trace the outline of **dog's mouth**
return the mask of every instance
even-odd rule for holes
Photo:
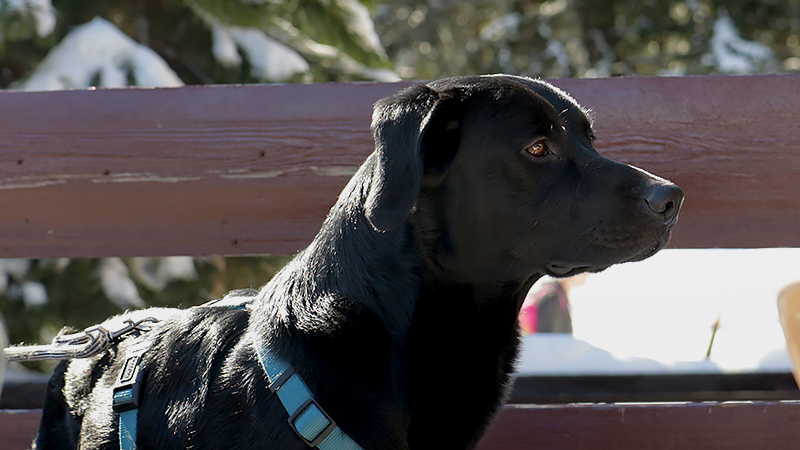
[[[652,256],[664,248],[671,238],[671,230],[668,229],[657,241],[631,256],[614,261],[594,264],[588,264],[585,262],[552,261],[545,266],[545,270],[548,276],[559,278],[569,277],[584,272],[600,272],[615,264],[622,263],[642,261]]]
[[[652,256],[661,250],[666,246],[669,241],[671,237],[671,229],[668,230],[657,242],[638,253],[627,259],[621,262],[636,262],[641,261],[648,258]]]
[[[546,271],[549,276],[554,277],[567,277],[575,275],[582,272],[603,270],[600,268],[595,268],[590,265],[578,265],[562,262],[552,262],[546,265]]]

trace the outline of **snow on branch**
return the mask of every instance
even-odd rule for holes
[[[264,81],[283,81],[295,74],[308,72],[311,68],[304,58],[290,48],[272,39],[259,29],[246,27],[225,26],[208,15],[202,15],[212,30],[213,42],[212,51],[216,59],[222,64],[230,67],[241,65],[242,60],[237,49],[240,49],[246,54],[254,76]]]
[[[347,30],[362,41],[362,45],[379,55],[386,56],[385,50],[375,29],[375,25],[370,15],[369,9],[357,0],[336,0],[337,5],[344,10],[349,17],[345,24]]]
[[[172,87],[183,86],[182,82],[162,58],[150,48],[137,43],[109,22],[97,16],[91,21],[72,30],[47,56],[23,85],[23,89],[38,90],[78,89],[90,87],[96,79],[101,87],[123,87],[131,84],[148,87]]]
[[[370,80],[382,82],[395,82],[401,79],[394,71],[387,69],[372,69],[360,63],[337,48],[329,45],[321,44],[306,36],[288,21],[278,18],[273,18],[272,27],[268,30],[271,36],[295,49],[306,58],[319,64],[325,65],[341,72],[360,76]]]
[[[52,33],[56,24],[56,16],[55,11],[50,0],[0,0],[0,11],[13,12],[26,12],[32,15],[35,22],[37,35],[40,37],[46,37]]]
[[[317,43],[292,25],[289,21],[276,17],[271,18],[272,25],[268,30],[224,24],[217,18],[195,4],[193,8],[198,15],[211,28],[213,37],[212,51],[216,60],[227,67],[235,67],[242,64],[242,59],[239,49],[245,55],[252,68],[253,75],[264,81],[283,81],[298,73],[304,73],[310,70],[309,60],[314,64],[321,64],[339,71],[377,81],[392,82],[401,79],[393,71],[386,69],[372,69],[356,61],[336,47]],[[380,43],[367,9],[357,1],[345,0],[338,0],[337,5],[349,14],[349,20],[346,25],[349,31],[360,38],[366,47],[384,56],[385,52]]]
[[[758,42],[744,40],[740,36],[732,19],[728,14],[721,12],[714,25],[714,30],[711,42],[711,53],[704,58],[704,62],[709,65],[714,65],[721,71],[725,73],[746,74],[754,72],[759,65],[769,62],[774,57],[771,49],[765,45]]]

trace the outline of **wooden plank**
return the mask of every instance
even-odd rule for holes
[[[800,402],[732,402],[728,403],[568,405],[548,406],[506,406],[492,425],[477,450],[525,450],[538,448],[552,450],[638,450],[642,449],[677,450],[750,450],[760,448],[792,449],[800,439]],[[0,412],[0,448],[7,450],[26,450],[35,435],[41,410],[6,410]]]
[[[41,410],[0,410],[0,449],[7,450],[20,450],[29,449],[37,431],[41,414]]]
[[[763,401],[800,400],[800,390],[791,372],[782,373],[753,372],[749,373],[707,373],[615,375],[611,376],[595,375],[517,376],[507,403],[520,404],[558,404],[603,402],[608,403],[682,402],[723,401]],[[41,407],[37,403],[19,407]],[[41,386],[42,393],[46,386]]]
[[[58,257],[293,253],[309,241],[350,175],[372,149],[369,125],[372,103],[407,84],[329,84],[321,85],[230,86],[49,92],[0,92],[0,235],[0,257]],[[595,111],[599,150],[609,156],[641,167],[677,182],[688,196],[671,245],[679,247],[755,247],[800,246],[800,195],[800,151],[795,144],[800,141],[800,101],[800,75],[739,77],[650,78],[553,81]]]
[[[0,92],[0,200],[2,240],[0,255],[27,257],[135,255],[293,253],[313,236],[340,189],[371,149],[369,126],[372,102],[399,89],[396,85],[356,85],[262,86],[231,86],[50,92]]]
[[[638,450],[643,449],[674,450],[739,450],[793,448],[800,440],[800,402],[746,402],[742,403],[717,403],[613,405],[521,406],[507,406],[491,426],[477,450],[518,450],[537,449],[560,450]]]
[[[507,404],[617,403],[731,401],[761,401],[800,400],[800,392],[791,372],[781,373],[677,374],[655,375],[621,375],[607,376],[597,375],[519,376],[515,379],[513,388],[507,400]],[[35,373],[20,379],[6,379],[0,402],[0,409],[34,409],[43,407],[49,374]]]
[[[796,144],[800,138],[800,105],[795,100],[800,93],[800,75],[772,76],[647,78],[623,79],[555,81],[596,112],[598,135],[597,147],[603,153],[615,159],[633,164],[676,182],[687,193],[679,224],[674,231],[672,246],[701,248],[718,247],[800,247],[800,179],[800,147]]]

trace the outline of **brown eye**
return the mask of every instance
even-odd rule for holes
[[[546,141],[538,141],[526,149],[527,152],[534,156],[539,157],[545,156],[549,153],[549,149]]]

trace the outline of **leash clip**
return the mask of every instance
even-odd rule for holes
[[[116,328],[109,329],[113,320],[87,328],[81,332],[56,336],[49,345],[18,346],[4,349],[4,354],[7,360],[15,361],[60,360],[92,357],[109,348],[112,343],[116,343],[124,336],[134,332],[139,333],[149,331],[150,327],[142,324],[149,322],[154,323],[159,321],[153,317],[147,317],[140,320],[125,319],[122,325]]]

